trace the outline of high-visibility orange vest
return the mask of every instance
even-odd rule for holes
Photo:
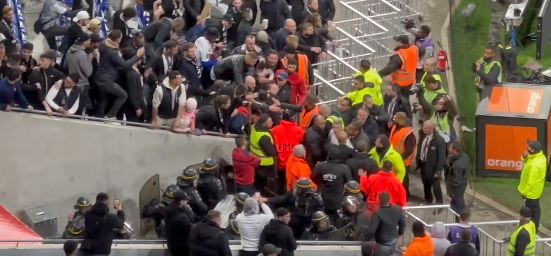
[[[317,106],[316,107],[308,112],[306,112],[305,108],[303,108],[300,117],[300,127],[304,130],[308,129],[312,120],[314,116],[319,114],[319,110]]]
[[[412,127],[403,127],[397,131],[396,130],[397,125],[393,125],[391,129],[390,137],[389,138],[390,142],[393,147],[398,153],[403,154],[405,151],[405,141],[408,136],[415,133],[413,133],[414,131]],[[407,158],[408,159],[404,159],[404,165],[406,166],[410,166],[413,162],[414,154],[415,156],[416,147],[415,142],[413,146],[413,150],[411,153]],[[414,142],[416,141],[415,139]]]
[[[303,54],[296,54],[297,58],[297,71],[296,71],[299,77],[303,80],[305,84],[309,85],[309,71],[308,73],[309,67],[308,69],[309,62],[307,56]],[[287,57],[285,57],[281,60],[282,65],[286,70],[288,66],[288,61]]]
[[[400,69],[392,73],[392,82],[397,85],[401,87],[410,86],[416,83],[416,70],[419,59],[419,52],[417,46],[411,44],[409,48],[403,49],[399,49],[396,53],[400,58],[402,62]]]

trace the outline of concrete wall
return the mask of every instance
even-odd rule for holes
[[[0,149],[0,168],[2,175],[0,179],[0,203],[19,216],[25,208],[38,204],[46,204],[58,219],[58,229],[60,233],[66,224],[68,214],[73,211],[72,207],[79,196],[87,196],[93,201],[97,193],[103,191],[109,193],[112,199],[121,198],[130,224],[137,228],[139,219],[138,198],[139,190],[147,179],[156,173],[160,174],[162,188],[174,183],[176,178],[186,166],[200,162],[207,156],[231,162],[231,151],[233,147],[233,139],[205,136],[198,137],[171,133],[167,131],[151,130],[143,128],[108,125],[96,122],[53,118],[29,114],[0,112],[0,141],[3,145]]]

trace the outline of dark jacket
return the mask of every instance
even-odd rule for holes
[[[446,144],[443,138],[435,131],[433,134],[432,140],[429,143],[426,155],[426,159],[423,163],[420,158],[423,146],[423,142],[426,136],[421,130],[417,151],[417,156],[416,158],[417,164],[421,169],[421,173],[423,177],[433,177],[435,173],[440,173],[444,170],[446,162]]]
[[[123,10],[118,10],[113,14],[112,19],[112,24],[113,30],[116,29],[120,30],[122,32],[122,36],[121,45],[126,45],[128,41],[130,38],[130,32],[128,27],[125,22],[122,18]],[[166,13],[166,11],[168,10],[164,9]]]
[[[17,50],[16,40],[13,33],[11,32],[13,31],[11,23],[5,23],[3,19],[1,20],[0,21],[0,33],[3,34],[6,39],[1,43],[3,43],[5,47],[5,51],[7,56],[18,53]],[[19,17],[15,16],[14,19],[18,18]]]
[[[244,77],[249,73],[252,75],[254,71],[249,69],[246,65],[245,60],[245,55],[232,55],[225,58],[218,64],[213,68],[213,72],[216,78],[216,79],[229,80],[235,84],[239,85],[243,84]]]
[[[126,90],[128,94],[128,103],[134,111],[140,109],[145,110],[145,104],[144,100],[143,89],[142,78],[140,73],[133,69],[129,69],[125,74]]]
[[[460,242],[455,244],[454,244],[449,247],[448,248],[445,253],[444,256],[477,256],[478,254],[476,250],[468,243],[464,242]],[[519,255],[524,255],[524,253],[523,253]]]
[[[357,173],[359,169],[361,169],[365,171],[368,175],[375,174],[379,169],[376,163],[370,156],[368,153],[363,153],[357,152],[354,157],[347,160],[346,163],[350,169],[352,177],[356,180],[360,180]]]
[[[42,103],[47,93],[54,83],[64,78],[64,74],[62,72],[52,67],[45,70],[41,69],[33,70],[29,75],[28,79],[29,83],[25,85],[22,85],[23,90],[24,90],[29,101],[33,106],[38,109],[42,109]],[[37,89],[36,84],[40,84],[40,89]]]
[[[409,104],[406,98],[400,95],[395,99],[397,100],[393,102],[393,98],[386,96],[384,96],[384,109],[390,118],[394,117],[394,115],[398,112],[405,112],[407,116],[411,119],[412,115],[411,107],[410,107],[406,104]]]
[[[286,40],[289,35],[291,35],[290,31],[289,33],[285,28],[280,28],[280,29],[276,31],[273,35],[273,38],[275,46],[275,50],[276,50],[279,52],[283,50],[285,48],[286,44]]]
[[[307,37],[305,36],[301,33],[299,37],[299,50],[303,52],[308,57],[309,63],[314,64],[318,62],[319,53],[316,53],[310,50],[311,47],[320,47],[323,53],[326,49],[326,46],[325,41],[318,33],[314,33],[314,34]]]
[[[200,15],[203,8],[205,4],[205,0],[185,0],[187,1],[183,1],[184,9],[184,13],[183,17],[185,21],[186,26],[186,30],[194,26],[197,22],[196,17]]]
[[[227,133],[229,125],[229,115],[225,111],[221,112],[214,105],[210,104],[201,107],[197,113],[196,118],[196,126],[198,129],[219,132],[220,128],[223,133]]]
[[[90,211],[85,214],[85,239],[80,247],[80,251],[92,254],[101,254],[110,255],[112,242],[118,231],[123,229],[125,217],[123,211],[118,211],[117,214],[110,214],[108,205],[103,203],[97,202],[92,207]]]
[[[467,186],[469,177],[470,163],[468,155],[462,152],[459,156],[453,156],[449,158],[445,175],[446,190],[449,196],[453,198],[457,195],[464,193]]]
[[[151,60],[150,65],[153,71],[159,80],[163,79],[167,73],[175,69],[177,62],[178,61],[176,57],[173,57],[173,61],[172,66],[170,70],[165,70],[164,63],[164,56],[161,52],[161,54],[157,55]]]
[[[202,89],[201,84],[200,75],[201,69],[196,67],[199,67],[199,63],[193,60],[186,58],[181,57],[178,61],[178,71],[185,77],[187,82],[188,82],[188,86],[187,91],[189,96],[208,96],[208,91]]]
[[[381,107],[373,106],[370,110],[370,116],[374,116],[373,117],[377,123],[379,128],[379,133],[389,133],[388,123],[389,119],[389,115],[388,115],[383,107]]]
[[[321,17],[323,22],[325,23],[328,21],[332,21],[334,18],[336,9],[335,7],[334,0],[319,0],[318,3],[318,12]]]
[[[165,220],[166,224],[167,246],[171,252],[171,253],[175,252],[180,253],[175,255],[181,256],[185,256],[189,255],[189,251],[188,240],[190,230],[192,226],[192,219],[189,213],[189,209],[185,209],[175,204],[170,204],[167,208]]]
[[[290,12],[286,2],[283,0],[261,0],[260,3],[260,9],[261,13],[260,22],[264,19],[268,19],[268,27],[266,30],[269,35],[276,31],[283,27],[286,19],[290,18]]]
[[[224,232],[225,231],[215,223],[211,221],[207,220],[203,220],[193,225],[189,234],[189,243],[190,256],[231,256],[231,250],[230,250],[228,238]]]
[[[382,133],[379,130],[379,126],[374,116],[370,114],[368,118],[362,127],[363,132],[369,137],[371,145],[373,143],[378,135]]]
[[[20,107],[25,108],[29,107],[29,103],[26,98],[22,91],[21,87],[18,82],[15,86],[9,84],[7,80],[2,80],[0,83],[0,110],[6,110],[7,106],[13,103],[17,103]]]
[[[396,239],[404,233],[405,225],[405,221],[404,216],[400,207],[396,206],[381,206],[377,212],[373,216],[367,232],[367,240],[375,239],[376,243],[385,243]]]
[[[214,209],[218,202],[224,199],[227,193],[225,181],[223,178],[219,177],[212,173],[208,172],[209,173],[201,173],[197,182],[197,190],[204,202],[205,202],[209,209]]]
[[[314,168],[317,162],[322,161],[326,159],[326,152],[324,151],[324,147],[325,137],[322,129],[312,126],[306,130],[304,138],[304,145],[307,153],[306,155],[306,159],[311,168]]]
[[[98,65],[98,69],[96,73],[94,78],[98,81],[105,82],[112,82],[116,80],[119,69],[125,70],[129,68],[140,59],[136,56],[126,61],[119,55],[118,49],[113,48],[109,47],[105,42],[99,46],[100,57],[100,61]]]
[[[282,249],[282,252],[278,255],[283,256],[292,256],[297,248],[297,244],[291,228],[286,224],[281,221],[276,219],[272,219],[264,228],[260,236],[259,247],[260,249],[266,244],[272,244],[277,247]]]
[[[355,147],[356,147],[356,145],[359,141],[364,140],[370,143],[371,146],[373,144],[371,142],[376,139],[374,137],[373,140],[368,136],[367,135],[363,130],[360,130],[359,135],[358,133],[355,137],[351,137],[350,140],[351,144]]]
[[[83,31],[81,26],[77,23],[73,21],[72,20],[68,30],[68,31],[63,37],[62,42],[60,46],[60,51],[65,54],[66,54],[67,50],[73,45],[78,38],[85,34],[85,32]]]
[[[188,204],[193,212],[195,216],[202,216],[206,215],[209,209],[201,197],[201,196],[197,190],[193,185],[188,185],[190,186],[179,186],[179,189],[183,191],[186,195],[188,198]]]
[[[159,50],[163,48],[164,43],[170,39],[171,25],[171,21],[168,19],[162,19],[152,23],[145,28],[143,32],[144,38],[146,44],[151,44],[155,50]]]
[[[336,210],[341,208],[344,184],[352,179],[348,166],[344,164],[332,162],[333,160],[325,162],[321,162],[316,165],[313,171],[312,180],[319,186],[326,210]]]
[[[338,116],[343,120],[345,126],[351,123],[355,117],[354,114],[355,114],[353,110],[351,108],[351,110],[344,112],[338,112]]]
[[[289,192],[283,195],[269,198],[267,203],[273,208],[285,207],[290,210],[293,217],[297,216],[310,218],[312,213],[319,211],[324,211],[324,205],[322,197],[317,193],[313,191],[309,191],[306,195],[296,195],[291,192]]]

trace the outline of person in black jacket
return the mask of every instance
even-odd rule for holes
[[[121,31],[123,36],[122,37],[121,45],[126,45],[128,40],[130,40],[131,34],[131,29],[136,29],[138,24],[134,20],[137,15],[136,10],[133,5],[132,7],[128,7],[122,10],[119,10],[114,13],[112,23],[113,29],[117,29]]]
[[[113,30],[109,35],[105,42],[99,46],[100,60],[97,71],[94,77],[95,81],[100,91],[100,102],[97,116],[101,117],[106,116],[107,118],[114,119],[119,110],[126,100],[128,96],[121,86],[115,82],[117,75],[119,69],[125,70],[129,68],[137,62],[144,56],[144,49],[137,50],[136,56],[126,61],[119,55],[119,46],[122,39],[122,34],[120,30]],[[105,112],[110,95],[117,97],[106,114]]]
[[[380,133],[378,124],[374,116],[371,114],[369,109],[363,107],[359,109],[358,110],[355,120],[359,121],[362,125],[362,129],[364,132],[371,140],[370,142],[373,143],[375,139]]]
[[[0,40],[4,45],[8,56],[12,54],[17,54],[17,44],[14,32],[13,30],[14,14],[13,8],[9,6],[4,6],[2,10],[2,18],[0,22],[0,34],[5,38],[2,40]]]
[[[326,44],[324,39],[319,34],[314,32],[314,26],[310,23],[303,23],[300,28],[299,45],[299,50],[304,48],[304,53],[308,56],[309,63],[314,64],[318,63],[321,55],[326,55]]]
[[[373,214],[370,225],[368,227],[366,240],[369,241],[373,240],[376,242],[381,253],[386,252],[386,253],[380,255],[392,255],[395,251],[397,240],[404,233],[405,225],[405,221],[404,216],[400,207],[390,205],[390,195],[386,192],[379,193],[380,208]]]
[[[465,208],[464,194],[469,181],[470,163],[468,155],[463,151],[463,147],[460,142],[453,142],[448,148],[449,156],[445,173],[445,178],[446,189],[450,203],[450,208],[456,212],[462,212]]]
[[[85,236],[80,248],[80,255],[86,256],[91,255],[110,255],[112,242],[115,237],[124,227],[125,215],[123,211],[119,200],[115,200],[114,208],[117,210],[117,214],[110,214],[108,204],[109,198],[107,194],[102,192],[96,196],[96,203],[93,205],[91,210],[86,213],[85,218]]]
[[[197,183],[197,190],[201,197],[208,207],[208,209],[214,209],[217,204],[226,197],[227,191],[225,180],[220,175],[218,169],[218,163],[210,158],[204,160],[202,165]]]
[[[177,184],[180,190],[184,192],[188,199],[188,204],[191,208],[196,216],[202,216],[206,215],[208,211],[208,207],[203,200],[197,189],[195,184],[197,179],[199,175],[197,171],[193,168],[189,167],[183,171],[182,175],[177,177]]]
[[[341,207],[343,196],[343,190],[345,183],[352,179],[348,166],[342,163],[341,159],[346,158],[345,152],[336,148],[331,148],[328,153],[328,160],[325,162],[319,162],[313,170],[312,179],[320,188],[322,197],[324,202],[325,210],[331,221],[331,223],[337,223],[338,211]]]
[[[433,192],[437,203],[442,205],[443,199],[440,183],[445,166],[446,160],[446,144],[444,140],[435,130],[434,123],[430,120],[428,120],[423,123],[422,132],[421,131],[418,145],[416,163],[417,161],[417,168],[421,169],[421,174],[424,190],[425,200],[427,204],[432,204],[434,199],[433,196]]]
[[[361,169],[367,173],[367,175],[375,174],[379,169],[376,163],[370,156],[368,152],[371,150],[369,141],[361,140],[356,143],[355,147],[356,153],[353,157],[347,160],[346,163],[350,169],[353,180],[359,181],[358,170]]]
[[[396,113],[401,112],[406,113],[407,117],[411,120],[412,116],[412,112],[411,107],[408,106],[408,100],[403,96],[399,93],[400,89],[398,85],[389,84],[386,89],[384,93],[385,94],[384,99],[384,109],[389,117],[393,117]]]
[[[291,219],[291,214],[289,210],[285,208],[281,207],[275,211],[276,219],[272,219],[264,228],[261,234],[259,244],[259,248],[261,248],[266,244],[272,244],[281,249],[279,256],[293,256],[294,252],[297,248],[297,244],[291,228],[288,225]]]
[[[128,95],[128,99],[123,106],[123,111],[126,117],[127,121],[136,122],[142,122],[144,118],[146,106],[144,101],[142,76],[138,68],[141,64],[141,61],[137,61],[130,69],[121,72],[122,79],[122,84],[127,86],[125,89]],[[125,48],[121,51],[123,59],[127,61],[136,55],[136,51],[131,48]]]
[[[221,212],[214,210],[212,210],[207,213],[206,219],[203,220],[193,225],[189,234],[189,244],[190,256],[231,256],[232,254],[229,245],[228,237],[226,235],[224,231],[220,226],[222,219]]]
[[[242,55],[236,54],[222,59],[220,63],[213,67],[211,78],[213,81],[219,79],[228,81],[232,81],[233,84],[238,85],[243,84],[245,76],[254,74],[254,68],[258,60],[258,54],[253,51],[245,53],[247,55]]]
[[[28,78],[29,83],[22,87],[26,97],[29,99],[29,103],[36,109],[44,109],[43,103],[46,95],[50,88],[58,81],[62,79],[65,75],[54,67],[56,57],[55,52],[50,50],[51,51],[47,51],[40,56],[38,68],[31,71]]]
[[[363,107],[368,109],[371,117],[372,115],[378,125],[378,129],[380,134],[385,134],[387,135],[387,137],[390,132],[388,125],[389,119],[390,121],[389,116],[386,112],[382,106],[377,106],[374,104],[372,96],[368,94],[366,94],[363,98]]]
[[[186,25],[185,27],[185,31],[187,31],[198,23],[200,23],[204,22],[204,18],[200,15],[205,5],[205,1],[203,0],[185,0],[187,1],[183,1],[184,8],[184,12],[183,17]]]
[[[154,22],[149,25],[145,28],[143,32],[145,43],[146,54],[148,60],[153,60],[155,56],[159,55],[161,50],[163,47],[165,42],[169,40],[171,36],[171,32],[179,33],[184,28],[185,24],[184,20],[181,18],[177,18],[172,20],[167,18],[162,19]]]
[[[321,115],[316,115],[313,119],[311,127],[307,129],[305,135],[304,140],[307,153],[306,159],[312,170],[318,162],[325,160],[326,152],[322,149],[324,149],[324,142],[326,141],[326,137],[324,133],[325,125],[325,118]]]
[[[284,26],[285,20],[290,18],[290,11],[287,4],[284,0],[261,0],[260,3],[261,18],[260,21],[267,19],[268,21],[268,26],[266,32],[271,35],[278,30]]]
[[[226,95],[220,95],[215,98],[214,104],[205,105],[201,107],[197,113],[196,118],[196,127],[202,131],[209,131],[220,132],[220,134],[225,135],[228,133],[229,123],[230,119],[229,114],[227,111],[231,105],[231,99]]]
[[[322,19],[324,25],[325,23],[333,21],[335,14],[336,9],[335,7],[334,0],[318,0],[318,5],[319,7],[318,12]]]
[[[201,86],[201,79],[202,68],[197,61],[196,53],[197,49],[193,43],[189,42],[183,45],[182,49],[181,58],[179,58],[179,63],[177,66],[181,74],[185,77],[188,84],[187,89],[187,93],[188,97],[193,97],[197,98],[201,106],[202,99],[215,94],[215,92],[204,90]]]
[[[178,60],[178,42],[174,40],[170,40],[164,43],[164,47],[162,53],[151,59],[150,65],[157,78],[161,81],[168,73],[176,68]]]
[[[471,232],[467,229],[465,229],[461,231],[460,236],[460,241],[457,243],[450,246],[445,252],[444,256],[477,256],[479,255],[476,249],[470,244],[471,238]],[[520,254],[523,255],[525,254]]]
[[[178,190],[174,194],[174,199],[172,204],[167,207],[166,216],[165,220],[166,224],[167,246],[172,256],[189,256],[189,247],[188,243],[189,233],[192,226],[192,221],[194,218],[193,214],[190,208],[187,204],[187,197],[183,191]]]

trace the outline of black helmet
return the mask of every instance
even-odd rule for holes
[[[77,209],[90,206],[91,204],[90,200],[88,198],[84,197],[79,197],[77,200],[75,205],[74,206],[75,209]]]
[[[343,198],[342,206],[345,208],[352,205],[358,206],[359,204],[359,203],[356,197],[349,195]]]
[[[163,193],[163,200],[168,201],[166,202],[171,203],[172,202],[174,198],[175,192],[179,190],[179,189],[178,185],[173,184],[168,186],[167,186],[164,192]]]
[[[230,220],[228,224],[228,229],[231,234],[238,236],[240,236],[240,232],[237,224],[237,220],[233,219],[235,220]]]
[[[239,193],[235,195],[234,199],[236,207],[236,208],[241,209],[242,209],[247,198],[249,198],[249,195],[247,193],[243,192],[239,192]]]
[[[325,212],[321,211],[317,211],[312,214],[312,222],[314,223],[318,223],[320,222],[328,219],[328,217]]]
[[[218,167],[218,163],[214,160],[210,158],[206,158],[202,163],[201,170],[205,172],[208,172],[213,170],[217,168]]]
[[[360,185],[357,181],[353,180],[351,180],[346,183],[345,182],[344,188],[344,192],[346,195],[351,194],[356,194],[360,193]]]
[[[301,178],[296,181],[295,185],[297,189],[311,189],[312,187],[312,181],[310,179],[306,178]]]
[[[184,170],[182,174],[183,175],[178,176],[177,179],[177,185],[183,187],[187,186],[193,183],[193,182],[196,178],[197,180],[198,174],[197,170],[191,168],[187,168],[189,169]]]

